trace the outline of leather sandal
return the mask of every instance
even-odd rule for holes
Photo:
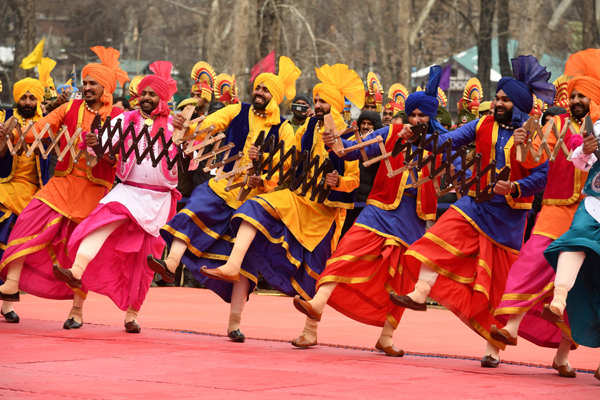
[[[69,269],[62,268],[56,265],[53,265],[53,275],[59,280],[65,283],[72,288],[80,289],[82,285],[81,280],[74,277],[71,270]]]
[[[394,357],[400,357],[404,356],[405,352],[401,349],[395,349],[392,344],[392,346],[388,346],[384,347],[381,343],[379,339],[375,346],[376,349],[380,351],[385,353],[387,356]]]
[[[390,298],[393,303],[398,306],[410,309],[417,311],[426,311],[427,307],[426,303],[418,303],[413,300],[407,295],[399,295],[395,293],[390,293]]]
[[[9,311],[10,312],[5,313],[1,311],[0,312],[1,315],[5,318],[6,322],[11,323],[19,323],[20,321],[20,319],[17,313],[13,310]]]
[[[485,355],[481,360],[481,367],[486,368],[498,368],[500,364],[500,360],[495,359],[495,358],[490,355]]]
[[[564,377],[575,378],[576,376],[576,372],[568,363],[560,366],[553,360],[552,368],[558,371],[559,375],[559,376]]]
[[[541,312],[541,317],[549,322],[556,324],[556,323],[563,322],[563,316],[558,313],[559,312],[555,308],[550,306],[549,304],[545,304],[542,313]]]
[[[164,260],[158,259],[151,255],[147,255],[147,264],[150,269],[154,272],[160,275],[165,282],[169,283],[173,283],[175,280],[175,274],[168,269],[166,264]]]
[[[234,275],[235,276],[227,275],[223,274],[218,268],[214,268],[210,269],[205,266],[201,266],[200,272],[205,276],[210,278],[227,282],[232,283],[237,283],[240,279],[240,274]]]
[[[239,330],[241,329],[238,329],[228,332],[228,336],[232,342],[241,343],[243,343],[245,340],[245,335]]]
[[[124,323],[125,331],[128,333],[139,333],[141,332],[141,328],[139,324],[134,320],[132,320]]]
[[[293,303],[296,309],[304,314],[310,318],[317,321],[321,321],[322,314],[315,311],[311,304],[303,299],[298,295],[294,295]]]
[[[291,343],[294,346],[298,348],[307,348],[318,345],[317,344],[317,342],[316,337],[313,341],[309,341],[306,337],[306,336],[302,334],[297,338],[292,340]]]
[[[74,329],[78,329],[82,327],[83,325],[82,311],[82,307],[72,307],[72,308],[69,314],[69,318],[65,321],[63,325],[63,329],[67,330]],[[82,321],[82,322],[80,322],[76,321],[73,317],[73,315],[79,316]]]
[[[516,346],[517,344],[517,337],[511,335],[505,328],[498,329],[495,324],[491,326],[490,335],[491,337],[496,340],[507,345]]]

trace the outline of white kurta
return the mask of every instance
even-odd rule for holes
[[[158,237],[160,228],[165,225],[168,220],[171,204],[171,193],[151,190],[128,185],[125,183],[118,183],[99,203],[104,204],[112,202],[118,202],[127,208],[141,228],[151,235]],[[175,184],[170,184],[162,171],[163,166],[160,162],[157,167],[153,167],[150,156],[147,154],[140,164],[134,163],[132,169],[127,177],[127,181],[136,183],[163,187],[171,189],[177,186]],[[140,151],[143,151],[147,145],[147,141],[144,137],[139,143]],[[156,155],[159,152],[157,143],[154,149]]]

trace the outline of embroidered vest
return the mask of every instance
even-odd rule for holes
[[[367,200],[367,204],[373,205],[384,210],[392,210],[397,208],[401,202],[404,194],[405,188],[410,172],[407,170],[402,173],[388,178],[388,169],[383,161],[379,167],[374,182],[373,187]],[[436,216],[437,206],[437,196],[433,184],[431,180],[417,187],[417,206],[416,211],[418,216],[424,220],[434,220]],[[391,153],[396,143],[399,139],[398,133],[402,130],[403,124],[394,124],[390,128],[385,144],[386,152]],[[388,159],[393,169],[400,169],[404,164],[404,154],[400,153],[395,157],[391,157]],[[429,175],[429,170],[428,166],[424,166],[422,170],[417,173],[419,178]]]
[[[543,204],[554,205],[569,205],[578,202],[582,195],[581,193],[588,173],[578,169],[567,158],[563,151],[558,151],[556,159],[549,163],[548,177],[543,199]],[[570,117],[567,113],[554,117],[554,120],[557,132],[561,132],[565,124],[570,124],[564,138],[564,143],[569,143],[570,139],[575,135],[580,135],[579,128],[575,133],[572,129],[573,125],[570,122]]]
[[[114,181],[116,170],[116,165],[112,165],[104,159],[100,159],[95,167],[91,168],[86,166],[86,176],[92,182],[104,186],[108,188],[112,188]],[[85,107],[82,100],[72,100],[68,106],[67,112],[63,121],[71,135],[75,133],[78,127],[82,128],[84,133],[92,128],[82,126],[83,116],[85,111]],[[62,161],[58,162],[55,168],[55,176],[65,176],[71,173],[75,165],[74,164],[69,151]],[[113,108],[110,117],[116,117],[122,110],[118,108]],[[66,146],[67,140],[63,135],[60,140],[60,147]]]
[[[496,159],[496,146],[498,135],[499,125],[495,121],[493,116],[487,116],[479,120],[476,129],[476,151],[482,155],[481,162],[482,168],[488,165],[491,161]],[[505,145],[504,150],[506,166],[511,167],[510,176],[510,180],[515,181],[519,180],[529,175],[529,170],[523,167],[516,159],[516,147],[513,146],[514,140],[512,136]],[[514,209],[531,209],[533,196],[520,197],[515,199],[509,193],[505,197],[507,204]],[[484,187],[488,184],[489,173],[481,178],[480,187]],[[468,193],[474,196],[475,191],[473,190]]]
[[[225,133],[226,135],[225,142],[227,143],[231,142],[235,145],[230,154],[234,155],[244,150],[244,146],[249,132],[249,114],[251,105],[247,103],[242,103],[239,114],[234,117],[230,123]],[[279,130],[285,119],[281,118],[280,124],[271,126],[265,139],[271,136],[275,136],[275,141],[279,142]],[[231,171],[234,163],[230,163],[224,166],[223,170],[227,172]]]
[[[133,110],[123,114],[122,128],[125,130],[131,121],[133,122],[135,129],[137,135],[143,127],[143,119],[141,118],[139,110]],[[136,161],[133,153],[126,162],[121,162],[117,171],[117,175],[122,182],[126,181]],[[167,163],[167,159],[163,157],[161,161],[161,167],[163,174],[169,183],[176,185],[178,181],[178,174],[177,165],[174,165],[172,169],[169,170]],[[165,139],[167,141],[171,138],[173,130],[171,123],[173,117],[169,115],[167,124],[167,128],[164,133]],[[169,155],[172,160],[177,155],[177,147],[172,144],[169,150]],[[128,136],[125,142],[125,146],[126,152],[130,148],[134,139]],[[161,146],[161,141],[160,138],[157,142],[157,146]],[[143,143],[144,139],[137,143],[139,145]],[[150,126],[148,130],[152,130]],[[158,149],[159,153],[162,149]]]

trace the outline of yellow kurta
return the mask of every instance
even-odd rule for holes
[[[0,179],[0,204],[13,213],[18,215],[31,200],[41,184],[40,173],[36,159],[36,154],[29,157],[24,154],[13,156],[12,170],[8,177]],[[39,117],[32,120],[26,120],[22,121],[22,130],[31,122],[39,120]],[[19,138],[15,137],[15,142]]]
[[[38,182],[38,173],[35,155],[27,158],[24,153],[23,155],[14,156],[13,169],[10,180],[0,183],[0,203],[11,211],[16,214],[20,214],[25,207],[31,200],[39,187]]]
[[[299,195],[300,189],[296,192],[285,189],[258,196],[255,201],[259,202],[270,214],[282,221],[304,248],[311,251],[321,242],[331,228],[332,223],[336,222],[336,231],[332,240],[332,252],[338,241],[347,211],[338,204],[332,204],[327,200],[323,203],[319,203],[315,200],[310,201],[310,191],[304,196]],[[351,192],[359,186],[359,166],[358,161],[345,162],[345,170],[344,175],[339,177],[339,186],[333,189],[343,192]],[[311,157],[319,156],[322,161],[329,155],[322,140],[323,126],[315,128],[313,144],[311,151]],[[301,150],[301,141],[306,131],[309,121],[308,118],[304,125],[298,129],[296,136],[296,148]],[[345,127],[336,127],[339,131]]]
[[[260,132],[264,131],[267,133],[275,121],[255,115],[252,106],[249,111],[248,122],[249,120],[249,131],[242,151],[243,155],[239,164],[244,165],[252,163],[247,154],[249,147],[254,144]],[[241,108],[241,104],[233,104],[226,107],[211,114],[204,119],[200,125],[199,129],[205,129],[212,125],[216,131],[222,131],[226,130],[230,123],[240,112]],[[213,177],[209,182],[210,188],[232,208],[237,209],[242,203],[238,198],[240,188],[228,192],[225,189],[229,183],[227,179],[215,180]],[[287,120],[281,126],[279,130],[279,139],[284,141],[286,151],[293,145],[294,133],[292,128]],[[267,192],[275,186],[272,182],[266,182],[264,187],[252,189],[246,198],[247,199],[251,198],[259,194]],[[237,183],[243,180],[243,174],[234,178],[233,183]],[[278,156],[273,160],[277,162]],[[275,123],[279,123],[278,119]],[[277,178],[276,174],[273,178]]]

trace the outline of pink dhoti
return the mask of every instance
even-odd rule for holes
[[[7,245],[0,264],[0,276],[5,279],[7,270],[6,266],[13,261],[24,258],[24,262],[19,285],[20,289],[28,293],[41,297],[53,299],[72,299],[74,295],[73,290],[63,283],[55,278],[52,271],[53,264],[67,268],[71,266],[73,254],[68,253],[66,246],[70,236],[77,224],[34,197],[18,217],[9,237]]]
[[[135,310],[140,309],[151,284],[154,274],[147,265],[146,258],[150,254],[159,259],[166,244],[160,236],[153,236],[143,229],[125,206],[118,202],[110,202],[105,204],[101,204],[74,230],[68,245],[69,253],[75,254],[81,243],[89,234],[107,225],[117,222],[122,222],[108,237],[97,255],[88,265],[82,277],[82,288],[108,296],[120,309],[126,310],[130,307]]]
[[[554,285],[555,272],[545,259],[543,253],[553,240],[543,235],[533,234],[529,240],[524,244],[519,257],[510,270],[501,302],[495,312],[495,317],[505,324],[512,316],[526,313],[519,327],[518,335],[540,346],[546,347],[557,348],[563,335],[570,338],[571,334],[566,313],[565,314],[565,322],[553,324],[541,318],[541,314],[544,305],[552,300]]]

